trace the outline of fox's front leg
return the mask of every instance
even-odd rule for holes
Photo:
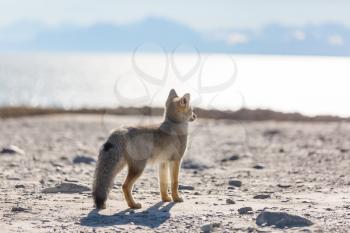
[[[179,181],[178,183],[179,177],[179,173],[181,162],[180,160],[176,160],[171,162],[171,185],[172,197],[174,202],[183,202],[183,199],[179,196],[178,189]]]
[[[160,192],[162,201],[166,202],[170,202],[172,200],[170,196],[168,194],[169,176],[169,164],[168,162],[164,162],[159,164],[159,178]]]

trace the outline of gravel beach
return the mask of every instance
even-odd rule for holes
[[[125,171],[118,175],[105,210],[99,212],[94,210],[91,195],[92,178],[99,148],[113,128],[131,124],[148,124],[162,121],[160,117],[122,116],[83,114],[59,114],[55,115],[0,119],[0,224],[1,232],[201,232],[347,232],[350,228],[350,123],[298,122],[251,121],[241,122],[230,120],[199,120],[190,125],[191,137],[181,171],[180,180],[180,189],[184,199],[184,203],[160,203],[157,166],[148,166],[144,174],[135,185],[134,197],[144,205],[140,210],[129,210],[125,202],[121,190],[121,184],[125,176]]]

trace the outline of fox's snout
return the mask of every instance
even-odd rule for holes
[[[192,116],[191,116],[189,121],[192,122],[195,120],[196,120],[197,116],[196,114],[192,112]]]

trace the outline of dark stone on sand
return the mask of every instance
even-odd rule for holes
[[[237,187],[241,187],[242,186],[242,182],[238,180],[231,180],[227,183],[231,186]]]
[[[227,199],[226,200],[226,204],[235,204],[235,201],[229,198]]]
[[[97,161],[93,158],[86,156],[82,155],[78,155],[73,159],[73,163],[75,164],[79,164],[81,163],[90,164],[95,162]]]
[[[292,186],[289,184],[278,184],[277,186],[281,188],[289,188]]]
[[[239,155],[233,155],[227,158],[222,159],[221,162],[234,161],[238,160],[240,158]]]
[[[272,197],[268,194],[259,194],[257,195],[256,195],[252,198],[257,199],[267,199]]]
[[[264,166],[259,164],[256,165],[252,167],[255,169],[264,169]]]
[[[15,185],[15,188],[24,188],[26,187],[22,184],[19,184]]]
[[[349,149],[341,148],[339,149],[341,153],[345,153],[349,152]]]
[[[54,187],[52,187],[46,188],[42,190],[42,193],[69,193],[67,194],[74,193],[80,193],[91,190],[89,187],[82,185],[74,183],[72,183],[65,182],[60,184],[59,184]]]
[[[201,163],[190,160],[184,160],[182,164],[182,168],[186,169],[203,170],[208,168],[209,167]]]
[[[13,212],[29,212],[30,209],[21,207],[14,207],[10,210]]]
[[[213,232],[214,228],[219,228],[221,225],[221,223],[208,223],[210,224],[206,224],[201,227],[201,231],[199,232],[204,233],[209,233]]]
[[[273,129],[269,130],[265,130],[263,134],[265,136],[271,136],[269,137],[281,134],[281,131],[277,129]]]
[[[0,154],[10,154],[14,155],[15,154],[19,154],[23,155],[25,152],[21,149],[15,146],[12,145],[8,147],[4,147],[0,152]]]
[[[297,216],[298,215],[293,215],[283,212],[275,212],[265,211],[264,209],[264,211],[260,213],[257,217],[256,222],[257,225],[262,226],[274,226],[278,228],[302,227],[311,226],[313,223],[309,220],[303,217]]]
[[[251,214],[253,211],[254,210],[250,207],[241,207],[243,208],[239,208],[238,211],[239,214]]]
[[[179,185],[178,189],[181,190],[194,190],[195,188],[193,186],[187,185]]]

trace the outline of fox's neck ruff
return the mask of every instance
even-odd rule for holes
[[[168,134],[173,135],[177,135],[179,136],[184,135],[188,135],[188,122],[177,122],[173,121],[168,118],[165,118],[165,119],[161,125],[160,126],[160,130]]]

